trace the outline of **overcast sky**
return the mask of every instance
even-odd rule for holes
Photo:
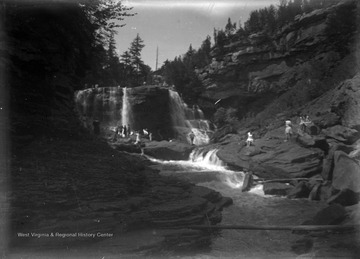
[[[213,28],[224,29],[229,16],[234,24],[240,21],[245,22],[248,18],[250,11],[274,4],[278,6],[279,0],[173,0],[126,0],[121,2],[126,6],[133,7],[132,11],[137,13],[137,15],[125,19],[126,26],[118,29],[118,35],[116,35],[117,48],[120,55],[129,48],[130,44],[138,32],[145,45],[142,51],[142,60],[154,70],[156,62],[156,48],[159,47],[159,56],[158,69],[166,59],[172,60],[177,56],[184,54],[192,43],[193,48],[198,49],[208,34],[213,39]]]

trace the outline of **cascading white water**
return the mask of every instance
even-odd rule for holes
[[[220,172],[218,179],[225,184],[233,188],[239,188],[243,185],[244,173],[242,172],[238,172],[226,169],[226,164],[220,159],[219,159],[217,155],[218,149],[213,149],[206,151],[200,148],[201,149],[194,149],[190,155],[190,161],[191,161],[197,164],[200,164],[205,167],[210,169],[215,170]]]
[[[189,135],[192,132],[194,136],[192,143],[198,146],[208,144],[210,140],[208,133],[210,131],[210,127],[209,122],[205,120],[202,112],[198,106],[193,106],[193,109],[188,108],[187,104],[183,102],[183,101],[177,92],[169,89],[170,103],[170,112],[174,129],[175,129],[178,135],[182,136],[186,136],[187,142],[191,143]]]
[[[192,161],[198,163],[202,163],[205,165],[219,167],[224,167],[226,166],[224,162],[218,158],[219,157],[215,154],[218,152],[218,149],[213,149],[207,152],[205,152],[201,149],[195,149],[190,155],[190,161]]]
[[[130,119],[131,107],[129,101],[128,94],[128,90],[125,86],[125,88],[123,88],[122,106],[121,113],[121,124],[124,125],[129,125],[130,123]]]
[[[162,170],[167,170],[163,167],[169,167],[173,169],[178,166],[182,168],[182,170],[176,170],[175,174],[180,175],[182,174],[187,175],[187,178],[199,178],[199,174],[204,175],[202,179],[205,179],[207,174],[209,179],[213,179],[215,174],[217,181],[227,185],[232,188],[241,188],[243,183],[244,173],[240,171],[233,171],[226,168],[226,164],[218,158],[217,153],[219,149],[213,149],[206,151],[200,148],[201,149],[195,149],[190,155],[190,159],[187,161],[164,161],[148,157],[152,161],[163,165]]]

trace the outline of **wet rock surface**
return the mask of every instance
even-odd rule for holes
[[[122,245],[129,244],[126,249],[120,245],[116,248],[118,253],[133,251],[142,246],[146,251],[156,251],[189,245],[193,249],[203,247],[210,242],[210,236],[198,231],[182,230],[182,234],[177,237],[178,230],[160,230],[168,227],[179,228],[192,224],[215,224],[221,222],[221,208],[230,204],[228,199],[224,199],[219,193],[203,187],[198,187],[182,180],[171,177],[160,176],[156,170],[150,169],[142,159],[112,149],[98,139],[68,140],[44,139],[29,144],[14,154],[12,166],[12,193],[10,199],[10,240],[12,251],[19,251],[23,249],[32,249],[40,246],[45,250],[50,247],[59,248],[64,246],[75,247],[79,245],[100,242],[105,246],[111,244],[112,240],[122,240]],[[146,231],[147,228],[150,232],[157,231],[152,242],[138,241],[136,247],[121,237],[129,237],[138,231]],[[33,237],[31,233],[56,234],[54,238],[43,237],[39,238]],[[89,233],[96,235],[92,238],[82,236],[78,233]],[[30,237],[21,237],[17,233],[30,233]],[[75,236],[61,237],[61,234],[75,233]],[[104,236],[95,236],[100,232]]]

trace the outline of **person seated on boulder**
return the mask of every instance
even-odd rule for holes
[[[305,126],[305,121],[303,116],[300,116],[300,120],[299,124],[300,130],[301,132],[305,132],[306,124]]]
[[[253,145],[254,139],[253,140],[253,136],[250,130],[247,134],[248,136],[247,141],[246,139],[247,147],[248,147],[252,145]]]
[[[285,142],[286,142],[291,139],[292,133],[293,135],[291,120],[286,120],[285,123],[285,135],[286,137]]]
[[[149,133],[147,129],[143,129],[143,135],[148,136]]]

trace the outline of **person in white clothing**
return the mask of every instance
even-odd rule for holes
[[[289,140],[290,140],[291,137],[293,133],[292,129],[292,125],[290,120],[286,120],[285,123],[285,132],[286,138],[285,142]]]
[[[250,130],[247,134],[248,134],[248,137],[246,141],[248,147],[252,145],[253,145],[254,139],[253,140],[253,136]]]

